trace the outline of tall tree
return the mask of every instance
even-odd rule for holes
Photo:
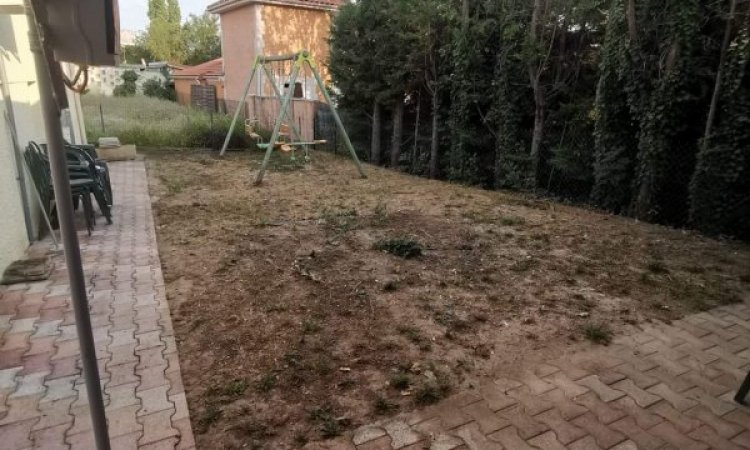
[[[546,99],[545,90],[541,78],[546,68],[547,61],[544,55],[545,49],[543,45],[544,41],[542,34],[542,23],[546,22],[544,16],[549,6],[549,0],[534,0],[529,29],[528,43],[529,47],[529,55],[527,65],[530,85],[533,93],[535,108],[530,154],[531,167],[530,172],[531,185],[536,188],[540,162],[542,140],[544,136],[544,130]]]
[[[411,32],[415,38],[416,45],[409,62],[414,76],[414,88],[429,95],[430,101],[431,128],[430,137],[430,150],[428,166],[428,173],[431,178],[437,178],[439,172],[440,140],[441,85],[447,73],[444,52],[448,45],[448,17],[451,5],[446,1],[424,0],[412,0],[411,28]],[[468,20],[469,8],[469,0],[464,0],[463,14],[465,20]]]
[[[147,32],[147,37],[146,41],[148,49],[156,59],[177,63],[182,61],[183,50],[182,45],[180,20],[180,9],[177,0],[149,0],[148,9],[149,24]]]
[[[330,43],[329,66],[334,83],[342,94],[340,100],[344,108],[348,106],[362,114],[372,113],[369,118],[371,122],[371,138],[370,163],[379,164],[381,157],[381,119],[383,103],[387,100],[385,73],[386,53],[381,45],[390,30],[386,26],[388,17],[378,1],[372,0],[362,0],[356,3],[346,3],[341,7],[332,24]]]
[[[184,64],[193,65],[201,63],[217,58],[221,56],[221,45],[218,28],[217,19],[211,14],[207,12],[201,15],[190,15],[182,27],[181,33],[184,45]]]
[[[637,48],[635,14],[630,8],[634,0],[614,0],[608,12],[607,29],[601,53],[600,74],[597,87],[596,101],[594,183],[590,200],[596,205],[614,212],[625,212],[630,203],[638,141],[637,121],[632,113],[629,92],[633,95],[635,90],[633,56]]]
[[[403,139],[403,129],[404,107],[404,102],[402,98],[399,102],[398,98],[394,104],[392,111],[392,134],[390,152],[390,167],[398,170],[401,153],[401,147]]]
[[[715,84],[709,110],[703,137],[702,150],[708,149],[710,137],[714,123],[719,100],[721,93],[723,72],[728,48],[732,35],[732,31],[737,2],[736,0],[730,0],[730,5],[727,17],[724,35],[722,43],[719,64],[715,79]]]
[[[124,45],[122,49],[122,57],[124,62],[128,64],[140,64],[142,60],[148,62],[154,60],[153,56],[147,47],[147,34],[141,33],[136,36],[134,43],[130,45]]]
[[[382,107],[380,102],[377,98],[372,101],[373,107],[371,130],[370,162],[379,166],[381,159],[381,152],[382,148],[381,143],[381,139],[382,119],[381,121]]]
[[[717,101],[718,105],[713,131],[705,141],[697,158],[696,169],[690,185],[690,225],[710,234],[726,234],[750,240],[750,69],[750,11],[745,9],[744,19],[736,36],[727,47],[726,55],[719,70],[722,78],[720,82],[723,87]]]
[[[701,134],[697,132],[702,122],[690,111],[703,109],[698,93],[702,86],[696,85],[698,78],[690,75],[694,72],[696,47],[700,41],[700,29],[701,7],[698,2],[686,2],[682,0],[652,0],[652,5],[659,4],[664,12],[655,34],[660,42],[660,60],[657,67],[658,72],[653,79],[653,89],[642,105],[637,166],[633,183],[634,195],[632,202],[632,214],[641,220],[675,224],[683,223],[687,217],[688,186]]]

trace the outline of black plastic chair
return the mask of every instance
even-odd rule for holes
[[[110,209],[113,205],[113,194],[111,184],[110,173],[108,164],[105,160],[99,159],[95,146],[88,144],[70,144],[66,142],[66,146],[78,148],[86,152],[92,159],[100,176],[104,188],[108,195]]]
[[[79,179],[84,179],[92,181],[88,187],[90,191],[94,196],[99,206],[100,210],[105,217],[108,224],[112,224],[111,211],[112,202],[110,193],[112,188],[107,189],[108,177],[102,167],[97,165],[96,161],[84,150],[76,146],[66,145],[66,155],[68,163],[68,170],[71,181]]]
[[[24,154],[24,156],[32,176],[36,188],[40,196],[45,213],[50,217],[54,217],[56,208],[54,189],[52,183],[49,160],[45,149],[34,142],[30,142]],[[95,220],[93,206],[91,202],[91,196],[95,184],[94,179],[80,176],[70,179],[71,193],[74,199],[80,199],[84,208],[84,214],[88,233],[91,234]]]

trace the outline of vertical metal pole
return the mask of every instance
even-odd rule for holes
[[[262,182],[264,174],[273,151],[276,140],[279,134],[282,121],[282,119],[286,113],[288,107],[293,93],[292,89],[287,91],[282,104],[280,113],[276,121],[273,132],[269,141],[261,167],[254,183],[258,185]],[[290,84],[292,84],[296,81],[300,68],[301,64],[295,61],[294,67],[290,79]]]
[[[343,136],[345,145],[348,149],[353,160],[362,178],[368,178],[364,171],[354,148],[338,114],[333,104],[329,94],[316,68],[306,59],[306,61],[311,70],[326,101],[330,107],[336,123]]]
[[[99,106],[100,115],[100,119],[102,131],[102,134],[106,136],[105,123],[104,124],[103,109],[101,102]]]
[[[258,65],[258,58],[256,57],[253,67],[249,76],[245,84],[242,95],[238,104],[235,112],[227,135],[225,139],[224,143],[220,152],[220,156],[224,155],[226,151],[235,128],[237,119],[238,119],[240,112],[244,107],[245,100],[247,96],[254,77],[257,71]]]
[[[97,450],[110,450],[110,446],[104,405],[101,389],[84,276],[77,232],[75,227],[71,191],[58,105],[53,93],[53,83],[47,57],[40,41],[39,31],[30,0],[24,0],[28,20],[30,45],[35,58],[36,71],[49,154],[50,166],[69,280],[82,361],[83,371],[90,408],[90,413]]]

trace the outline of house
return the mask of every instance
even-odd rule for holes
[[[194,66],[184,66],[173,71],[172,76],[176,94],[177,102],[183,105],[196,107],[210,111],[225,111],[224,98],[224,83],[223,58],[219,58]]]
[[[294,53],[303,49],[309,50],[318,65],[323,79],[328,81],[329,75],[325,64],[329,54],[329,36],[332,17],[344,0],[221,0],[208,6],[208,11],[220,17],[224,81],[224,97],[227,111],[233,113],[240,99],[246,79],[257,55],[277,55]],[[314,117],[319,98],[311,73],[302,73],[294,89],[295,97],[291,109],[305,139],[312,137]],[[272,88],[261,74],[251,88],[245,112],[246,116],[259,119],[262,125],[270,128],[278,111],[275,100],[268,98],[274,94]],[[282,92],[288,88],[280,78],[288,77],[291,70],[291,63],[277,63],[272,69],[277,78],[277,85]]]
[[[25,171],[22,158],[16,153],[12,137],[15,133],[21,152],[30,140],[45,143],[45,128],[41,110],[39,89],[36,76],[36,67],[29,43],[29,30],[26,16],[23,12],[23,0],[5,0],[0,5],[0,205],[0,275],[11,262],[23,258],[29,245],[38,238],[44,229],[42,218],[42,210],[34,194],[34,185]],[[79,98],[68,90],[68,101],[70,108],[63,113],[62,122],[67,124],[63,131],[66,139],[74,143],[86,143]],[[68,73],[69,67],[62,67]]]

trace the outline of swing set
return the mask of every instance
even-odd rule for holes
[[[261,166],[255,181],[256,186],[261,183],[272,153],[275,149],[292,153],[292,158],[297,147],[303,147],[305,154],[305,161],[309,163],[309,147],[326,143],[326,140],[318,140],[306,141],[302,139],[299,128],[295,125],[293,117],[289,110],[290,105],[300,73],[309,68],[326,102],[330,107],[335,122],[343,137],[344,142],[362,178],[367,177],[357,156],[349,137],[337,112],[333,105],[329,94],[307,49],[292,54],[272,56],[257,56],[246,81],[243,92],[235,112],[219,156],[225,155],[230,140],[254,79],[261,76],[261,71],[270,82],[276,98],[280,101],[281,106],[269,142],[265,143],[260,142],[261,137],[256,131],[259,119],[248,119],[245,124],[245,133],[257,141],[257,147],[266,150]],[[286,83],[286,92],[282,95],[276,83],[276,78],[271,67],[274,62],[283,64],[288,61],[291,63],[291,73]],[[293,140],[289,140],[290,134]],[[283,122],[288,119],[288,123]]]

